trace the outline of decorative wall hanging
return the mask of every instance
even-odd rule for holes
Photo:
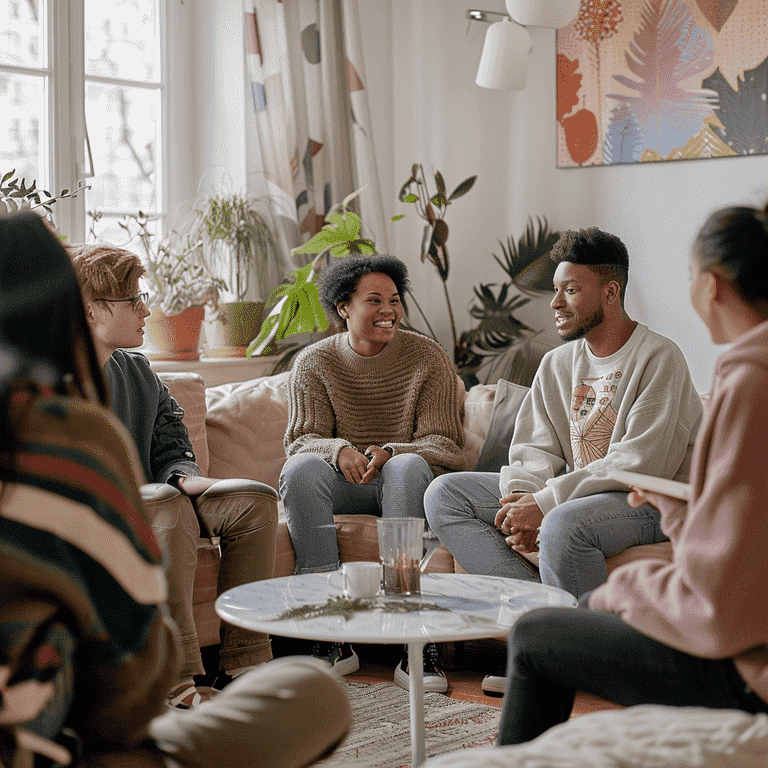
[[[768,0],[582,0],[575,21],[557,31],[557,85],[558,167],[565,167],[768,154]]]

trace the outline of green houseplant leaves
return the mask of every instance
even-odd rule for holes
[[[295,253],[316,255],[311,263],[292,272],[293,282],[281,285],[272,294],[266,305],[273,308],[263,323],[259,334],[249,345],[246,351],[247,356],[267,354],[273,350],[275,343],[297,333],[327,330],[329,324],[319,298],[317,279],[323,260],[331,257],[340,258],[352,253],[372,254],[376,252],[375,244],[369,239],[360,237],[362,223],[359,216],[347,208],[364,187],[347,196],[341,203],[341,211],[332,212],[325,219],[324,227],[305,243],[293,251]]]

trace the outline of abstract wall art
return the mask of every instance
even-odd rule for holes
[[[601,165],[768,154],[768,0],[582,0],[575,22],[557,31],[557,167]]]

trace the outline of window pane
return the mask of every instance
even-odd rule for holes
[[[88,193],[87,205],[90,210],[96,209],[105,213],[135,213],[141,210],[149,213],[157,210],[160,197],[156,169],[160,168],[160,92],[155,89],[140,89],[86,82],[86,114],[92,152],[95,176],[91,181],[93,187]]]
[[[37,179],[38,187],[46,188],[48,184],[47,148],[45,138],[47,99],[47,78],[12,74],[0,70],[0,175],[15,168],[17,176],[30,182]]]
[[[44,5],[38,0],[0,0],[0,64],[15,65],[27,67],[47,67],[46,57]]]
[[[151,82],[159,81],[159,32],[157,0],[115,0],[109,3],[102,0],[85,0],[86,37],[85,41],[86,75]]]

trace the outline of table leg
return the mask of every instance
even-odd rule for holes
[[[409,688],[411,728],[412,756],[412,768],[418,768],[425,760],[424,696],[423,677],[423,651],[425,642],[408,642]]]

